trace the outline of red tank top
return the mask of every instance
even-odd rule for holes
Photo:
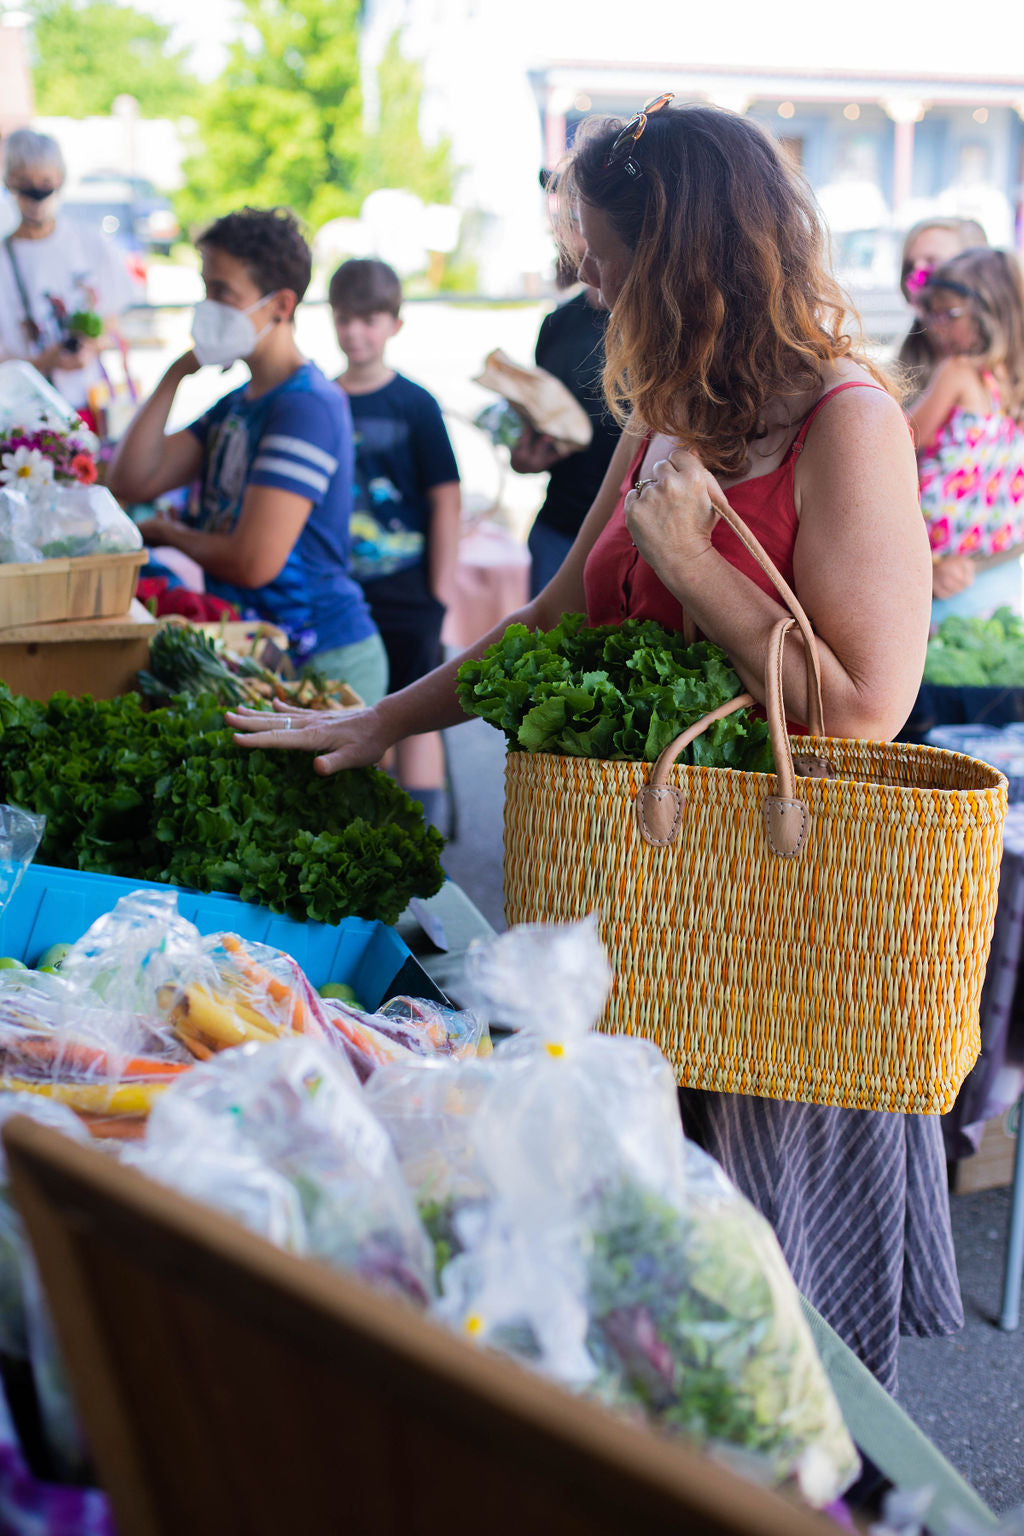
[[[650,439],[637,453],[621,485],[617,507],[588,555],[584,575],[587,618],[590,625],[619,624],[627,617],[650,618],[675,631],[682,628],[684,610],[635,548],[625,522],[624,499],[634,484]],[[808,432],[819,411],[837,394],[849,388],[881,386],[851,379],[836,386],[821,397],[805,417],[781,464],[772,472],[731,485],[727,493],[730,504],[764,548],[789,585],[793,586],[793,554],[798,527],[794,495],[794,469]],[[770,595],[775,595],[772,583],[725,522],[719,519],[712,532],[712,545],[729,562]]]

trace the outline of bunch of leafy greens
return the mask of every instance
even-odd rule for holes
[[[419,808],[387,775],[375,769],[360,769],[326,778],[316,775],[307,754],[239,749],[224,725],[222,707],[209,698],[180,697],[173,707],[147,711],[134,693],[105,702],[56,694],[46,703],[19,697],[0,684],[0,799],[48,817],[39,861],[60,866],[234,894],[296,918],[332,923],[351,915],[393,923],[412,896],[432,895],[442,884],[440,833],[426,826]]]
[[[462,708],[504,731],[512,749],[612,760],[655,760],[666,746],[685,729],[744,690],[724,651],[706,641],[687,645],[682,637],[649,620],[628,619],[620,626],[586,627],[583,614],[569,614],[549,633],[514,624],[481,658],[465,662],[458,672],[458,697]],[[744,709],[716,722],[679,757],[683,763],[769,772],[774,768],[766,722]]]
[[[928,643],[923,680],[932,685],[962,687],[1024,687],[1024,622],[1011,608],[1003,606],[987,619],[951,615],[942,621]]]

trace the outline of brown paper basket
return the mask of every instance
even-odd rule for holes
[[[120,554],[105,554],[0,565],[0,631],[26,625],[71,620],[116,617],[128,612],[133,598],[139,571],[149,558],[146,550]]]

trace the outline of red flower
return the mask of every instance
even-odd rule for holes
[[[76,480],[83,484],[92,484],[96,482],[98,475],[96,464],[91,455],[83,452],[74,455],[71,461],[70,469]]]

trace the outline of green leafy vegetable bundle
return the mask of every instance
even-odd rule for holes
[[[941,686],[968,687],[1024,687],[1024,622],[1010,607],[1001,607],[988,619],[952,615],[943,620],[928,643],[924,672],[925,683]]]
[[[333,923],[351,915],[393,923],[412,896],[432,895],[444,881],[438,857],[444,842],[401,788],[377,769],[360,769],[326,778],[316,775],[306,754],[241,750],[224,725],[222,708],[209,699],[180,697],[173,707],[146,711],[135,694],[103,702],[57,694],[45,703],[18,697],[0,684],[0,799],[46,815],[47,829],[37,858],[43,863],[233,894],[297,918]]]
[[[512,749],[613,760],[654,760],[676,735],[743,690],[739,679],[723,650],[705,641],[686,645],[683,637],[649,620],[627,620],[620,626],[586,627],[583,614],[569,614],[549,633],[514,624],[481,658],[464,662],[457,677],[460,706],[504,731]],[[716,722],[679,757],[690,764],[769,772],[774,768],[766,722],[745,709]]]

